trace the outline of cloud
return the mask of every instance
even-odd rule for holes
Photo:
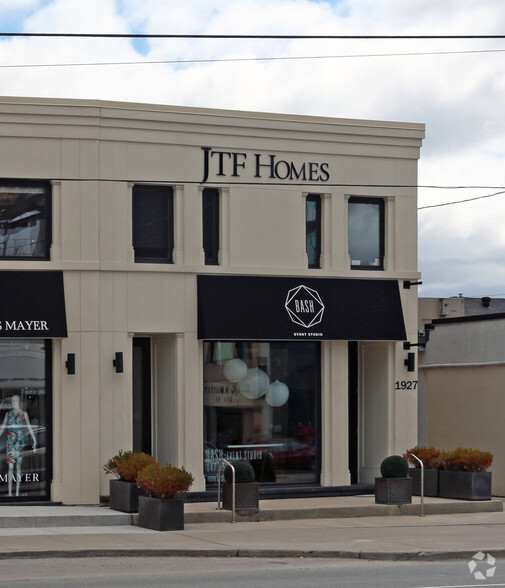
[[[367,40],[149,39],[141,42],[128,39],[72,39],[0,38],[0,65],[146,61],[143,65],[13,68],[0,67],[0,93],[7,95],[103,99],[355,118],[427,123],[419,170],[420,185],[473,186],[505,186],[504,146],[505,142],[505,69],[503,40]],[[19,0],[15,3],[0,0],[0,31],[13,26],[26,31],[92,32],[174,34],[413,35],[501,34],[505,28],[505,3],[494,0],[446,0],[440,3],[423,0],[352,0],[332,1],[288,0],[189,0],[185,2],[122,0]],[[505,197],[497,197],[419,212],[419,256],[424,284],[421,291],[443,296],[466,290],[477,296],[495,289],[505,293],[505,272],[500,268],[505,246],[501,228],[505,214]],[[493,189],[439,190],[420,188],[419,201],[421,206],[488,194]],[[277,61],[245,61],[257,57],[285,58]],[[175,60],[186,62],[159,64],[146,62]],[[300,56],[319,59],[292,59]]]

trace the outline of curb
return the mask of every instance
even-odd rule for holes
[[[118,549],[110,548],[104,549],[49,550],[44,551],[30,550],[23,550],[0,553],[0,560],[16,559],[81,558],[128,557],[191,557],[240,558],[312,558],[357,559],[375,561],[430,561],[469,560],[480,550],[420,551],[405,552],[355,551],[331,550],[268,550],[229,549],[207,550],[155,549]],[[505,558],[505,548],[498,549],[484,549],[497,558]]]

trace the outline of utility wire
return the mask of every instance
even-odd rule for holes
[[[301,60],[319,60],[361,58],[394,57],[444,55],[474,54],[483,53],[504,53],[505,49],[494,49],[490,50],[443,51],[429,52],[395,53],[367,54],[334,55],[332,56],[296,56],[274,57],[232,58],[198,59],[176,60],[136,61],[112,62],[67,63],[37,64],[0,64],[0,69],[27,68],[62,67],[84,67],[107,66],[134,65],[178,64],[205,63],[242,62],[288,61]]]
[[[452,40],[475,39],[505,39],[505,34],[442,35],[302,35],[280,34],[269,35],[261,34],[160,34],[134,33],[69,33],[11,32],[0,32],[0,37],[47,37],[56,38],[60,37],[69,38],[156,38],[179,39],[256,39],[263,40],[274,39],[297,40],[408,40]]]

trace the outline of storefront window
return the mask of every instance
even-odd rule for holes
[[[47,363],[48,355],[45,342],[41,340],[1,340],[0,345],[0,499],[7,501],[38,500],[48,499],[48,486],[50,479],[48,469],[48,442],[47,419],[49,412],[48,400]]]
[[[319,344],[314,342],[221,342],[204,342],[204,467],[207,484],[217,483],[218,459],[249,461],[255,470],[257,481],[264,483],[315,483],[319,481]]]
[[[50,217],[50,204],[49,189],[46,184],[38,184],[32,183],[11,185],[6,183],[0,183],[0,258],[7,259],[49,259],[50,231],[48,225]]]
[[[349,252],[351,263],[351,269],[374,269],[379,270],[384,269],[384,200],[375,198],[358,198],[354,197],[349,199],[349,215],[348,222],[349,244]]]

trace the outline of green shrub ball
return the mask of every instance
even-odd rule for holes
[[[382,477],[387,478],[403,478],[408,476],[408,471],[409,467],[408,462],[406,459],[399,455],[394,455],[388,457],[384,459],[381,465],[380,469]]]

